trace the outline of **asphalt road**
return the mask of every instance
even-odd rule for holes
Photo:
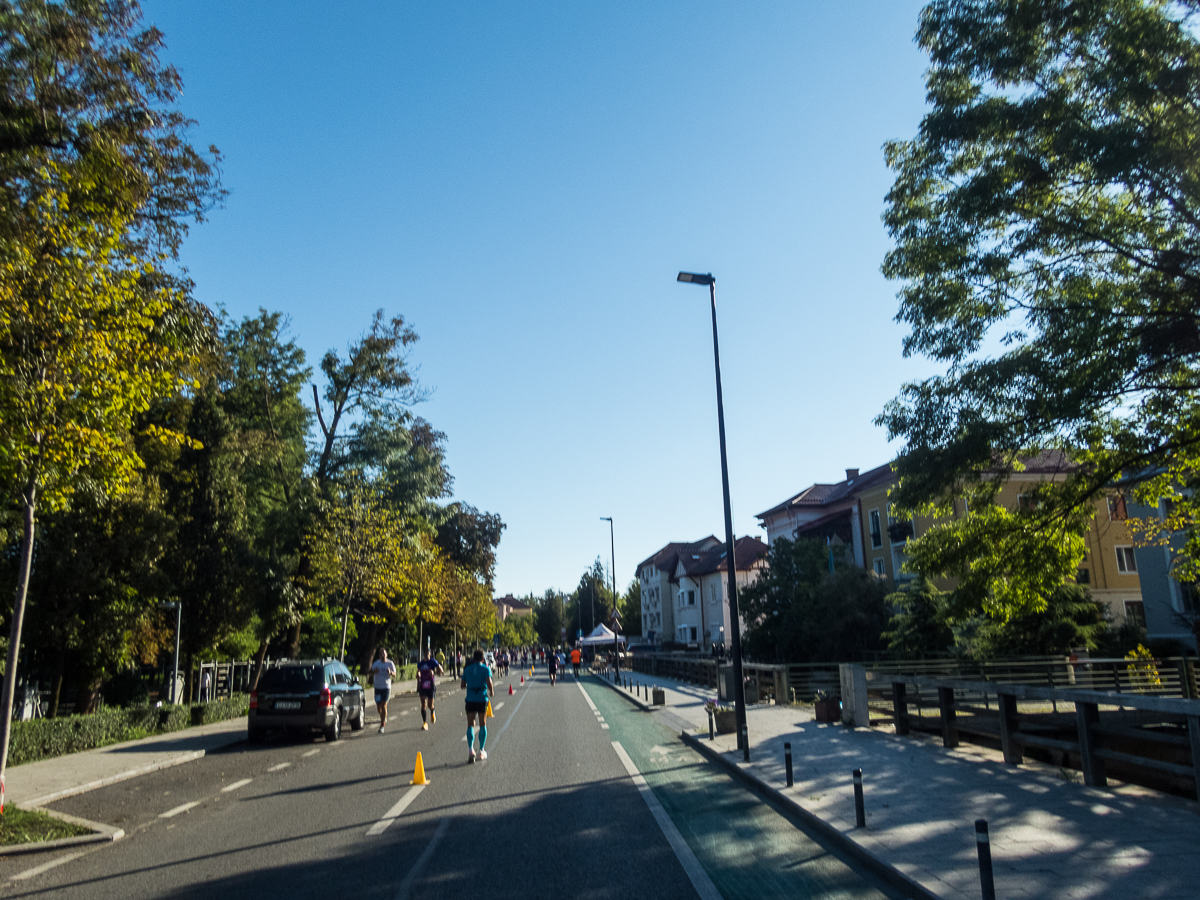
[[[486,761],[468,766],[461,692],[441,689],[438,722],[422,732],[415,698],[394,699],[387,733],[346,731],[340,742],[279,737],[259,747],[241,743],[200,760],[61,801],[53,808],[85,818],[117,824],[129,835],[119,842],[62,852],[0,858],[0,894],[13,897],[114,898],[198,898],[401,898],[434,892],[527,900],[532,895],[587,898],[668,898],[882,897],[891,895],[803,834],[680,743],[669,727],[593,681],[585,691],[569,677],[552,688],[542,672],[525,687],[515,671],[509,680],[498,679]],[[418,750],[431,783],[415,792],[409,785]]]

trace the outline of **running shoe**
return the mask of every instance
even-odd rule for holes
[[[430,718],[431,722],[436,722],[436,715],[435,713],[431,708],[430,713]]]
[[[424,731],[428,731],[428,724],[427,722],[423,722],[422,726],[422,730]]]
[[[473,764],[475,761],[475,754],[473,750],[469,750],[468,764]]]
[[[379,729],[379,734],[384,734],[385,732],[385,726],[381,726]]]
[[[479,752],[479,757],[481,761],[487,760],[488,756],[486,751],[481,749]]]

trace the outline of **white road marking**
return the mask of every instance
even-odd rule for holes
[[[252,782],[252,778],[247,778],[235,782],[222,788],[220,792],[230,792],[236,790],[249,784]]]
[[[91,849],[73,853],[69,853],[51,860],[35,867],[21,872],[13,876],[11,880],[14,881],[26,880],[37,876],[59,865],[69,862],[82,856],[91,851]]]
[[[267,772],[272,772],[279,771],[286,768],[292,764],[289,762],[284,762],[268,768]]]
[[[452,818],[448,816],[441,820],[430,842],[409,871],[396,893],[395,900],[408,900],[412,886],[447,831]]]
[[[600,725],[604,731],[605,730],[609,730],[609,725],[605,723]]]
[[[321,752],[319,748],[317,748],[306,752],[302,754],[302,758],[305,758],[313,756]]]
[[[494,710],[498,710],[500,709],[505,705],[503,701],[498,703],[494,706]]]
[[[199,805],[201,801],[193,801],[179,806],[163,813],[158,817],[163,818],[170,818],[187,811]]]
[[[461,742],[466,742],[467,740],[467,738],[465,734],[464,735],[461,740]]]
[[[721,895],[663,807],[619,741],[613,741],[612,745],[622,763],[638,789],[700,897],[704,900],[724,900]]]
[[[407,710],[407,709],[401,711],[400,715],[406,715],[413,711],[411,710]]]
[[[382,834],[404,811],[411,803],[424,789],[427,785],[412,785],[405,793],[397,803],[376,823],[368,830],[367,836]]]
[[[586,701],[593,712],[598,714],[598,710],[594,703],[584,688],[581,682],[577,680],[576,681],[577,686],[583,695]]]

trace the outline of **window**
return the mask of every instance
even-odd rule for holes
[[[1082,585],[1086,585],[1090,584],[1090,571],[1086,568],[1081,568],[1077,570],[1076,583]]]
[[[1146,624],[1145,620],[1144,601],[1124,601],[1126,619],[1130,622],[1144,628]]]
[[[1110,521],[1125,521],[1128,517],[1125,497],[1120,494],[1115,497],[1109,497],[1107,500],[1109,516]]]
[[[874,509],[869,512],[871,543],[872,549],[878,549],[882,547],[882,534],[880,514],[878,509]]]
[[[695,596],[695,590],[688,590],[686,593],[686,605],[690,606],[694,606],[696,601]]]
[[[694,627],[690,627],[690,640],[694,642],[697,640],[697,628],[693,626]]]
[[[1185,582],[1179,584],[1181,598],[1182,612],[1189,613],[1194,613],[1200,611],[1200,593],[1195,582]]]
[[[1125,574],[1136,574],[1137,570],[1134,548],[1130,546],[1119,546],[1115,548],[1118,572]]]
[[[881,576],[885,576],[885,561],[881,558],[875,558],[873,561],[873,566],[875,574]]]

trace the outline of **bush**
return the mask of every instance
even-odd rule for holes
[[[126,708],[106,707],[93,714],[13,722],[10,740],[9,766],[56,757],[142,737],[155,733],[165,733],[180,730],[192,724],[204,724],[235,718],[247,713],[248,695],[238,694],[232,697],[194,706],[180,705],[149,706]]]

